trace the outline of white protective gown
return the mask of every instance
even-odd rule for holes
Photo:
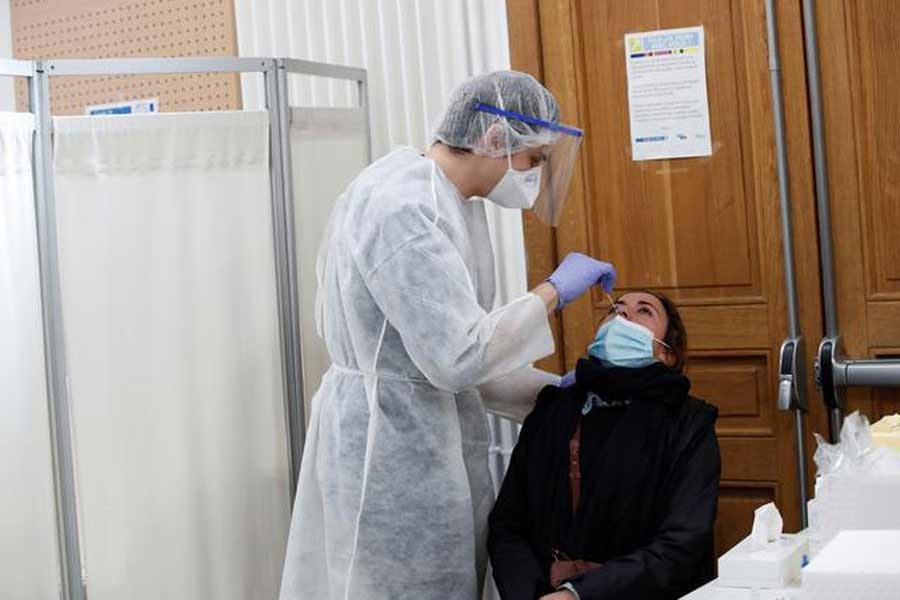
[[[488,463],[489,435],[484,407],[520,420],[529,412],[539,388],[559,379],[526,366],[554,351],[554,344],[543,301],[531,293],[492,312],[494,289],[493,263],[484,205],[479,201],[466,201],[431,160],[411,149],[399,149],[381,159],[362,172],[336,204],[320,258],[321,326],[333,364],[314,399],[284,567],[281,599],[380,600],[404,598],[447,600],[476,600],[481,594],[487,558],[485,546],[487,517],[494,501]]]

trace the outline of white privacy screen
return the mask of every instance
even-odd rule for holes
[[[88,596],[93,600],[276,599],[290,515],[289,475],[279,339],[269,177],[268,113],[238,112],[54,118],[54,159],[63,315],[72,412],[79,511]]]
[[[59,573],[49,420],[45,374],[31,151],[35,120],[31,113],[0,113],[0,483],[0,596],[8,600],[58,599]]]
[[[368,164],[368,136],[365,115],[363,109],[291,108],[290,134],[294,216],[301,324],[304,385],[304,397],[307,405],[306,416],[310,414],[309,403],[330,363],[324,341],[316,335],[315,310],[316,285],[315,262],[332,207],[348,185]]]

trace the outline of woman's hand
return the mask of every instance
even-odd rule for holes
[[[567,590],[563,590],[547,595],[541,597],[540,600],[574,600],[575,596]]]

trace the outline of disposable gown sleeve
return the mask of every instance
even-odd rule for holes
[[[489,313],[481,309],[461,253],[440,228],[425,217],[410,217],[408,213],[397,217],[413,221],[400,229],[415,234],[385,251],[379,250],[397,224],[387,224],[375,255],[357,256],[368,290],[390,324],[399,334],[405,349],[416,366],[436,388],[458,392],[504,376],[552,353],[554,344],[544,302],[534,294],[528,294]]]
[[[560,376],[527,365],[504,376],[482,384],[478,388],[486,409],[495,415],[509,419],[517,423],[522,423],[534,407],[539,392],[548,385],[559,386],[561,380]]]
[[[542,418],[543,412],[539,407],[526,419],[515,447],[498,497],[489,518],[488,548],[495,582],[501,598],[505,600],[531,600],[554,591],[529,540],[529,532],[533,517],[529,513],[528,502],[528,457],[535,429]]]
[[[695,432],[686,450],[682,455],[671,479],[672,483],[667,494],[670,499],[657,534],[652,541],[630,553],[605,562],[602,567],[585,573],[570,581],[582,600],[631,599],[651,600],[678,597],[691,591],[684,587],[696,577],[698,566],[706,559],[712,540],[717,505],[719,480],[721,467],[719,449],[713,425],[709,423]]]

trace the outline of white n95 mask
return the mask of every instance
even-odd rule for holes
[[[514,209],[532,209],[541,191],[542,164],[531,169],[523,171],[515,170],[510,166],[504,175],[487,196],[488,199],[503,207]]]
[[[604,324],[598,330],[594,341],[588,348],[588,354],[614,366],[635,368],[644,367],[656,362],[653,343],[657,342],[668,347],[663,341],[656,339],[651,331],[647,328],[617,315],[614,319]]]

